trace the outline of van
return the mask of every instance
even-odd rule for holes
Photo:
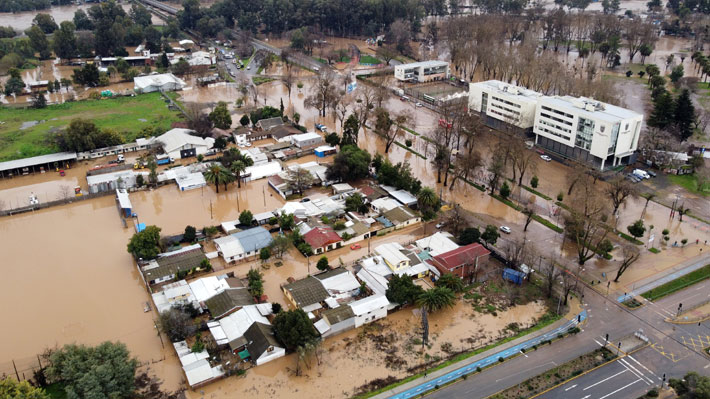
[[[650,175],[645,171],[640,169],[636,169],[631,173],[637,177],[643,179],[649,179],[650,177]]]

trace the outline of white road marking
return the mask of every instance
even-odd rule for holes
[[[604,345],[596,340],[597,339],[593,339],[595,343],[596,342],[599,346],[603,347]]]
[[[566,389],[564,390],[567,391],[568,391],[576,387],[578,385],[576,384],[574,385],[573,385],[569,387]]]
[[[635,381],[626,385],[626,386],[620,388],[606,395],[599,398],[600,399],[604,399],[618,392],[631,386],[640,381],[642,381],[642,379],[639,379]]]
[[[635,372],[639,374],[642,379],[649,385],[654,381],[648,377],[647,377],[640,371],[623,358],[619,360],[629,367]]]
[[[591,397],[591,395],[587,395],[582,398],[583,399],[587,399]]]
[[[630,355],[626,357],[630,358],[632,360],[651,374],[660,380],[663,380],[659,377],[653,372]]]
[[[595,383],[583,389],[583,391],[584,391],[613,378],[628,371],[628,368],[627,368],[623,370],[622,371],[615,374],[602,380]]]

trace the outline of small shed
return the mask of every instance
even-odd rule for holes
[[[525,273],[508,268],[505,268],[502,275],[504,279],[519,285],[523,285],[522,284],[525,278]]]
[[[314,152],[317,158],[318,157],[324,157],[330,155],[335,154],[337,151],[336,147],[330,146],[318,146],[320,147],[315,148]]]
[[[118,205],[125,217],[132,217],[132,205],[130,201],[128,192],[124,189],[116,189],[116,197]]]

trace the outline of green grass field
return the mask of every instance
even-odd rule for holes
[[[158,127],[166,130],[170,128],[171,123],[180,119],[178,112],[169,110],[160,93],[150,93],[133,97],[123,97],[111,99],[80,101],[48,106],[44,109],[36,109],[0,108],[0,121],[6,122],[0,125],[0,161],[4,161],[41,155],[59,151],[52,139],[53,134],[68,125],[72,119],[81,118],[93,120],[99,128],[110,128],[122,133],[126,141],[133,141],[144,127]],[[40,122],[25,129],[20,129],[25,122]]]
[[[367,55],[361,55],[359,62],[362,64],[380,64],[383,62],[382,61],[370,55],[365,54]]]
[[[649,300],[654,301],[658,299],[671,294],[692,285],[704,280],[710,278],[710,264],[687,274],[641,294],[641,296]]]
[[[705,196],[710,195],[710,183],[706,183],[701,186],[703,187],[698,187],[697,176],[689,174],[683,175],[677,175],[669,174],[667,177],[673,184],[678,185],[693,193],[701,194]]]

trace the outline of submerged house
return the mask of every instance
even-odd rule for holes
[[[140,267],[143,278],[146,284],[151,285],[162,283],[175,279],[179,271],[185,273],[195,268],[199,268],[202,261],[207,259],[202,250],[200,244],[194,244],[177,250],[161,254],[155,259],[149,261]]]

